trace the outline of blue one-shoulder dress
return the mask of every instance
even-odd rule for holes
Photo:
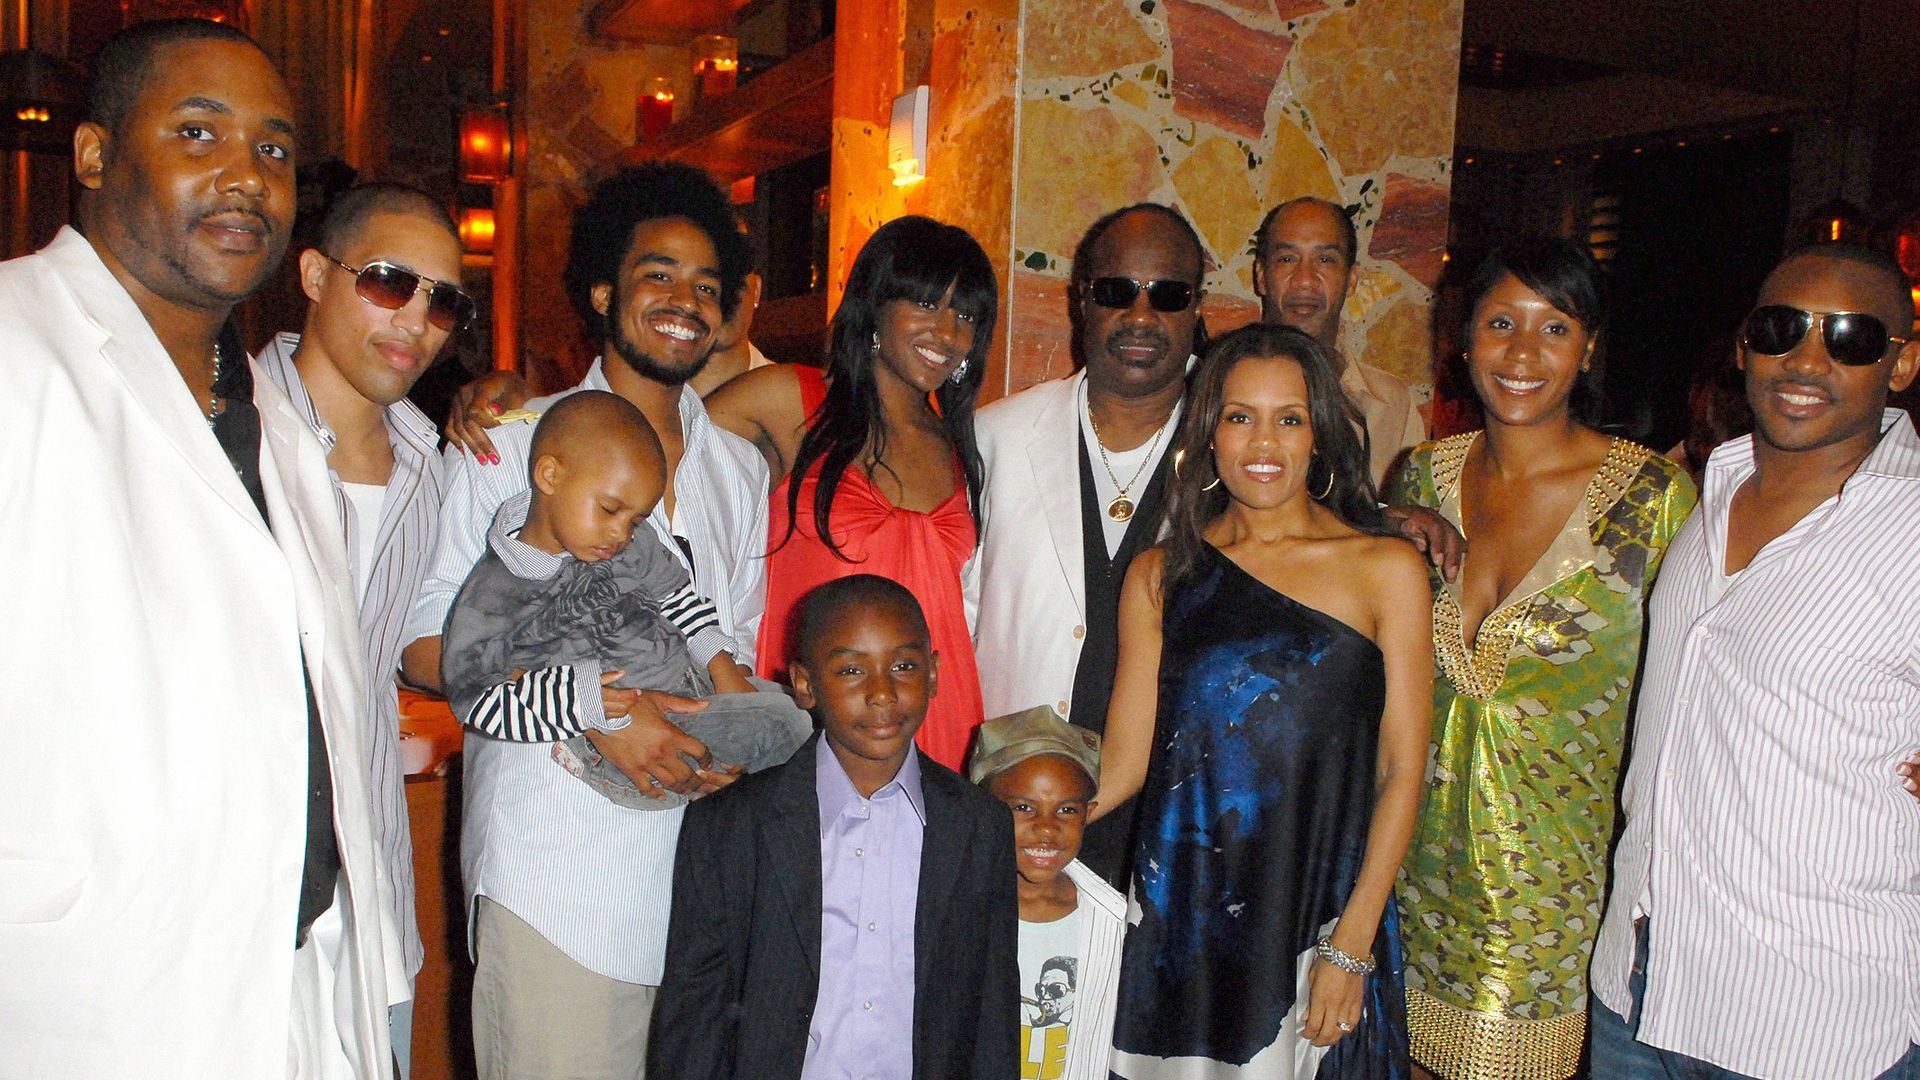
[[[1114,1074],[1132,1080],[1167,1077],[1352,1078],[1405,1078],[1409,1072],[1397,915],[1390,901],[1375,939],[1376,973],[1367,979],[1364,1018],[1331,1052],[1310,1046],[1300,1035],[1305,971],[1316,942],[1340,917],[1361,868],[1372,814],[1379,728],[1385,701],[1385,661],[1374,643],[1341,621],[1279,594],[1209,546],[1195,572],[1167,598],[1154,752],[1142,795],[1141,840],[1132,871],[1132,924],[1125,942],[1115,1039]]]

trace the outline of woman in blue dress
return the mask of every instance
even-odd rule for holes
[[[1144,801],[1132,882],[1132,923],[1124,949],[1113,1071],[1119,1077],[1401,1078],[1409,1072],[1392,887],[1418,812],[1430,721],[1430,599],[1425,563],[1408,543],[1383,533],[1353,410],[1321,345],[1294,329],[1254,325],[1218,340],[1197,372],[1170,493],[1168,537],[1129,569],[1121,605],[1119,676],[1111,703],[1096,815],[1138,794]]]

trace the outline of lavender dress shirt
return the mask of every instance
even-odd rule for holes
[[[816,742],[816,788],[821,822],[822,916],[819,987],[801,1075],[802,1080],[860,1080],[907,1077],[913,1074],[915,933],[920,865],[926,821],[918,755],[910,752],[896,777],[868,798],[860,796],[824,737]]]

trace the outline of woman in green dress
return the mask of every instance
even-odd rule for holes
[[[1667,545],[1695,503],[1695,487],[1679,467],[1641,445],[1603,435],[1582,423],[1589,374],[1604,320],[1600,281],[1591,257],[1569,241],[1544,239],[1519,242],[1488,259],[1470,284],[1466,358],[1486,429],[1418,446],[1392,485],[1390,501],[1440,512],[1469,540],[1457,581],[1434,580],[1435,721],[1426,802],[1406,860],[1400,889],[1412,1055],[1431,1074],[1453,1080],[1561,1080],[1576,1071],[1586,1030],[1588,957],[1600,919],[1627,719],[1641,647],[1644,600]]]

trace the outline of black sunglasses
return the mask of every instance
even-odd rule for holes
[[[1747,347],[1764,355],[1783,356],[1794,350],[1817,323],[1827,352],[1836,363],[1851,366],[1869,366],[1877,363],[1885,356],[1890,344],[1906,344],[1910,339],[1891,335],[1884,321],[1873,315],[1850,312],[1812,312],[1785,305],[1764,305],[1751,312],[1743,325],[1742,335]]]
[[[1099,277],[1091,280],[1088,285],[1088,294],[1095,304],[1105,308],[1123,310],[1131,308],[1142,289],[1146,292],[1149,303],[1153,310],[1165,313],[1184,311],[1193,303],[1195,288],[1190,283],[1174,280],[1158,280],[1142,283],[1126,277]]]
[[[452,284],[427,278],[412,271],[384,261],[374,261],[361,268],[356,268],[323,252],[322,256],[355,276],[356,293],[364,301],[389,311],[404,308],[422,286],[428,289],[427,319],[431,325],[444,331],[457,331],[468,325],[475,312],[475,303],[469,294]]]

